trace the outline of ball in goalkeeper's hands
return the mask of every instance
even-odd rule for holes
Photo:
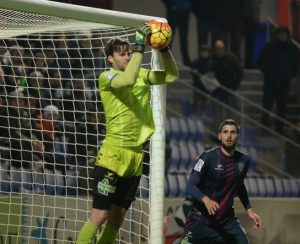
[[[157,20],[152,20],[146,23],[151,27],[151,33],[148,38],[147,40],[147,44],[152,48],[157,49],[163,49],[168,47],[169,46],[172,39],[172,30],[169,24],[166,22],[161,21]]]

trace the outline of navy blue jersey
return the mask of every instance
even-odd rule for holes
[[[230,216],[234,216],[233,205],[234,198],[237,194],[246,210],[251,207],[246,189],[243,181],[246,175],[249,165],[250,158],[246,155],[236,150],[233,156],[229,157],[223,154],[221,147],[216,147],[203,153],[197,161],[192,171],[187,184],[187,194],[193,198],[196,211],[201,213],[202,216],[209,222],[219,222]],[[210,216],[202,200],[204,195],[217,202],[220,206],[215,215]]]

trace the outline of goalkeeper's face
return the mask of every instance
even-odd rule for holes
[[[114,53],[110,56],[108,56],[108,60],[112,65],[112,67],[116,70],[124,71],[127,66],[129,62],[131,57],[131,53],[129,49],[125,48],[121,48],[113,52]]]

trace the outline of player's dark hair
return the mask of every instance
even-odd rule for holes
[[[113,52],[123,50],[130,50],[130,43],[126,40],[119,38],[112,38],[107,41],[105,48],[105,53],[106,57],[110,55],[113,55]]]
[[[232,119],[227,119],[223,121],[222,121],[219,126],[218,132],[221,133],[222,130],[225,125],[232,125],[236,127],[238,135],[239,133],[240,135],[240,127],[236,121]]]

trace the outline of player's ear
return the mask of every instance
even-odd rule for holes
[[[218,138],[220,142],[221,140],[221,133],[218,133]]]
[[[107,60],[111,65],[113,62],[113,57],[110,55],[107,56]]]

